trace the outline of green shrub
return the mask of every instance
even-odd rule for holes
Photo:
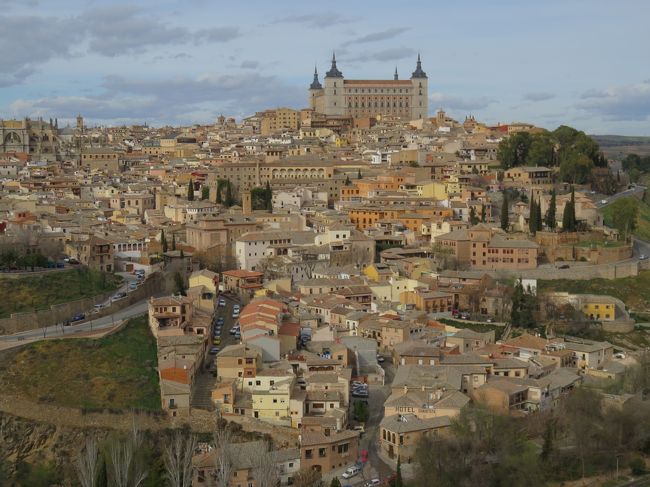
[[[631,473],[636,476],[640,475],[644,475],[646,472],[646,468],[645,461],[639,457],[635,457],[628,463],[631,469]]]

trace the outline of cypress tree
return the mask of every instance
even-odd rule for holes
[[[484,205],[482,205],[481,210],[481,222],[486,223],[487,219],[487,213],[486,206]]]
[[[478,222],[478,220],[475,209],[472,205],[470,208],[469,216],[470,224],[472,225],[476,225]]]
[[[360,168],[358,171],[358,175],[357,179],[362,179],[362,176]]]
[[[537,227],[536,219],[537,215],[537,212],[535,207],[536,205],[534,198],[530,198],[529,211],[529,231],[531,234],[535,234]]]
[[[536,231],[541,231],[543,228],[543,222],[541,210],[541,201],[539,198],[536,204]]]
[[[347,176],[346,174],[345,186],[347,186],[351,185],[351,181],[348,174]]]
[[[188,189],[187,198],[189,201],[193,201],[194,199],[194,185],[192,180],[191,178],[188,184]]]
[[[201,188],[201,199],[204,200],[209,200],[210,190],[209,186],[205,185],[204,184]]]
[[[551,193],[550,203],[545,216],[545,223],[548,228],[555,231],[556,225],[556,214],[557,210],[556,197],[555,189],[553,189]]]
[[[167,252],[168,250],[168,245],[164,231],[165,230],[161,230],[161,237],[160,239],[163,252]]]
[[[222,186],[221,181],[218,181],[217,184],[216,199],[216,203],[218,204],[222,204]]]
[[[233,206],[234,202],[234,198],[232,192],[232,187],[231,182],[227,179],[226,186],[226,191],[224,203],[225,207],[229,207]]]
[[[500,222],[501,228],[505,231],[507,231],[509,227],[509,206],[507,193],[505,190],[503,193],[503,199],[501,211]]]
[[[176,239],[175,234],[176,233],[172,234],[172,250],[175,251],[176,249]]]
[[[265,195],[265,207],[267,211],[272,212],[272,196],[273,194],[270,185],[269,181],[266,182]]]

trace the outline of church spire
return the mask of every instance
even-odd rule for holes
[[[326,73],[326,78],[342,78],[343,76],[342,72],[338,70],[336,62],[335,53],[334,51],[333,53],[330,70]]]
[[[416,65],[416,69],[412,74],[411,78],[427,78],[426,74],[422,69],[420,55],[418,52],[418,56]]]
[[[397,67],[395,67],[394,78],[394,80],[398,80],[399,79],[398,74]]]
[[[318,78],[318,74],[316,64],[315,66],[314,73],[314,77],[312,82],[310,86],[310,90],[318,90],[322,89],[322,85],[320,83]]]

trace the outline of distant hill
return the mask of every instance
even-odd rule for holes
[[[602,135],[590,135],[599,144],[601,149],[607,158],[620,159],[624,158],[626,154],[634,153],[641,155],[650,155],[650,137],[636,136]]]

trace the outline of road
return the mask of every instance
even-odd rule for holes
[[[30,340],[46,338],[59,337],[81,332],[99,330],[109,328],[119,321],[146,314],[148,310],[148,300],[145,299],[105,317],[87,321],[74,325],[66,326],[56,325],[27,331],[11,335],[6,335],[0,336],[0,341],[10,342],[15,341]]]
[[[596,207],[600,209],[613,203],[617,200],[624,197],[633,196],[642,196],[644,191],[647,190],[645,186],[636,185],[636,186],[610,196],[606,196],[596,201],[595,200]],[[605,203],[602,202],[605,201]]]

